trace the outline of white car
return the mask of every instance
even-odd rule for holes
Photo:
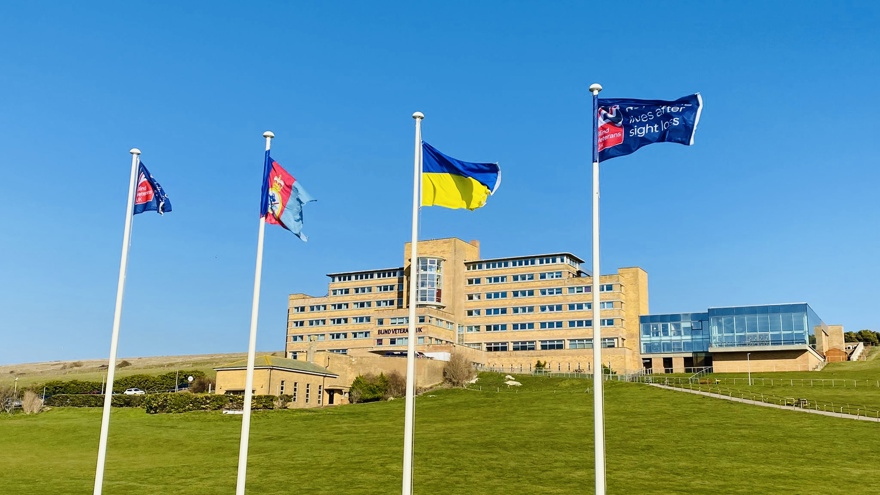
[[[145,393],[144,391],[138,388],[128,388],[130,389],[126,389],[123,393],[125,395],[144,395]]]

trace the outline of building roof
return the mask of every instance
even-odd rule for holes
[[[371,269],[334,272],[326,274],[326,276],[331,277],[340,275],[344,275],[366,273],[370,273],[390,271],[400,271],[404,270],[404,267],[388,267],[390,268]]]
[[[263,369],[270,368],[309,374],[316,374],[334,378],[338,376],[326,368],[312,363],[291,359],[268,355],[255,358],[255,369]],[[246,360],[215,368],[215,371],[228,370],[240,370],[248,368]]]
[[[470,261],[466,261],[465,264],[499,261],[535,258],[559,256],[567,256],[575,260],[579,263],[584,263],[584,260],[577,256],[569,252],[558,252],[556,253],[550,253],[530,255],[524,255],[493,258],[488,258]]]

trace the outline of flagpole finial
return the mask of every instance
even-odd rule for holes
[[[415,119],[422,119],[424,118],[424,114],[421,112],[416,111],[418,112],[414,112],[412,116]]]
[[[141,151],[137,148],[133,148],[129,150],[132,155],[140,155],[141,153]]]
[[[593,83],[589,88],[590,92],[594,94],[595,95],[597,94],[603,89],[601,85],[597,83]]]
[[[274,133],[272,131],[268,131],[268,130],[263,133],[263,137],[269,139],[271,139],[275,137]]]

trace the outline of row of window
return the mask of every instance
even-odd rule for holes
[[[507,268],[538,265],[562,263],[568,264],[579,269],[579,263],[567,256],[548,256],[546,257],[526,258],[522,259],[495,261],[477,262],[466,264],[466,270],[481,270]]]
[[[321,333],[319,334],[296,334],[290,336],[290,341],[293,342],[318,341],[318,342],[327,340],[327,334]],[[371,333],[370,331],[356,331],[351,333],[351,339],[365,339],[370,337]],[[348,338],[349,332],[336,332],[329,334],[329,340],[343,340]]]
[[[560,350],[565,349],[565,340],[560,339],[554,340],[526,341],[502,342],[493,342],[485,343],[485,351],[490,352],[517,351],[552,350]],[[593,339],[568,339],[568,349],[592,349],[593,345]],[[617,338],[602,338],[602,348],[612,348],[617,347]]]
[[[533,297],[537,294],[541,296],[563,295],[563,287],[551,287],[553,288],[527,289],[509,291],[494,291],[485,293],[486,299],[492,299],[507,298],[509,293],[511,298]],[[592,293],[592,286],[574,286],[566,288],[569,295],[576,294]],[[614,292],[614,284],[599,284],[600,292]],[[466,300],[477,300],[481,299],[481,293],[469,293]],[[466,285],[478,285],[481,283],[479,278],[469,278]],[[504,276],[495,278],[506,278]],[[496,282],[487,282],[488,283],[498,283]]]
[[[500,323],[484,325],[471,325],[465,326],[465,333],[474,333],[482,331],[492,332],[512,330],[516,331],[540,329],[544,330],[553,329],[564,329],[564,321],[544,321],[542,322],[524,322],[508,324],[506,323]],[[592,320],[569,320],[567,323],[567,328],[592,328]],[[601,326],[606,327],[615,326],[615,318],[600,319]]]
[[[492,316],[512,314],[526,314],[535,313],[536,306],[519,306],[510,308],[504,307],[472,309],[465,310],[468,317],[487,316]],[[563,312],[566,305],[562,304],[551,304],[547,305],[541,305],[537,306],[540,313],[546,313]],[[584,311],[592,309],[592,303],[571,303],[567,304],[567,311]],[[613,301],[600,302],[600,309],[614,309]]]
[[[299,390],[298,382],[293,382],[291,393],[291,402],[295,403],[298,402]],[[305,397],[304,403],[309,405],[311,398],[311,384],[307,383],[305,389]],[[317,405],[322,405],[323,397],[323,386],[319,384],[317,387]],[[287,392],[285,380],[281,380],[279,394],[283,395]],[[295,359],[295,354],[291,357]]]
[[[335,275],[331,275],[331,282],[344,282],[356,280],[365,280],[387,278],[403,277],[403,269],[399,269],[395,270],[389,270],[373,272],[357,273],[353,274]]]

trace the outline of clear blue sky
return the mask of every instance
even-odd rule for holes
[[[305,210],[306,244],[277,226],[267,228],[258,349],[283,348],[288,293],[326,294],[329,272],[400,266],[411,225],[413,111],[424,111],[423,138],[446,153],[465,160],[501,162],[504,181],[486,207],[474,212],[424,208],[419,238],[480,239],[484,258],[566,251],[591,259],[590,82],[603,83],[605,97],[673,99],[701,91],[705,105],[694,146],[655,144],[602,165],[602,272],[639,265],[649,273],[651,313],[698,311],[715,306],[805,301],[828,323],[878,330],[878,185],[880,8],[872,2],[622,2],[601,4],[582,2],[435,2],[2,2],[0,13],[0,363],[108,357],[132,146],[141,148],[143,160],[170,195],[175,211],[163,217],[150,213],[135,217],[119,349],[119,357],[246,351],[254,271],[264,130],[274,130],[273,154],[318,200]]]

